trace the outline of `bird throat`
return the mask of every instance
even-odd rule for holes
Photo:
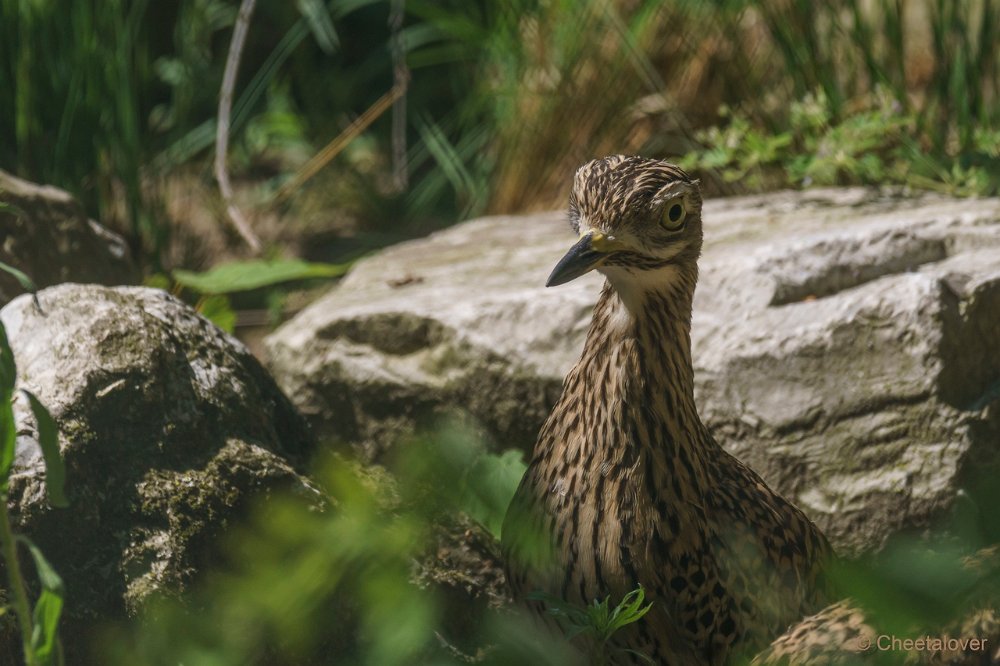
[[[717,446],[699,419],[694,401],[690,343],[690,319],[694,280],[689,281],[670,281],[663,288],[645,293],[638,310],[632,309],[639,302],[626,303],[611,284],[606,284],[596,307],[582,358],[567,377],[563,395],[541,434],[534,458],[536,487],[545,489],[547,512],[555,521],[558,542],[569,546],[569,574],[562,582],[561,595],[588,603],[599,595],[628,593],[642,580],[636,571],[646,558],[657,558],[650,550],[650,534],[678,544],[699,538],[706,518],[698,513],[711,478],[710,464]]]
[[[664,468],[675,478],[684,477],[685,487],[693,491],[709,481],[704,473],[706,460],[717,446],[701,422],[695,403],[690,328],[695,278],[678,272],[652,286],[633,283],[626,286],[609,279],[597,303],[584,352],[577,367],[584,382],[577,395],[597,422],[613,426],[594,443],[610,457],[635,457],[640,464]]]

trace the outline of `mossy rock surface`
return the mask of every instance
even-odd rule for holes
[[[38,293],[39,308],[26,296],[16,299],[1,311],[18,368],[19,385],[34,392],[50,410],[61,428],[60,445],[67,468],[66,490],[71,506],[62,510],[49,507],[44,494],[44,470],[31,416],[18,404],[20,433],[9,504],[16,530],[35,540],[63,578],[68,589],[62,635],[70,663],[87,663],[87,644],[99,626],[135,615],[151,595],[181,595],[217,560],[219,537],[265,494],[289,490],[320,499],[302,472],[314,449],[308,427],[260,364],[243,345],[164,292],[143,288],[112,288],[66,284]]]

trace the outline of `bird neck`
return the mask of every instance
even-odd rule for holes
[[[672,469],[674,474],[691,475],[688,487],[693,489],[708,483],[707,467],[716,444],[700,420],[695,403],[690,337],[691,312],[696,273],[675,272],[654,289],[624,289],[610,281],[606,284],[596,307],[581,366],[583,376],[599,379],[583,390],[591,395],[584,401],[601,414],[594,414],[597,423],[614,423],[614,431],[629,433],[627,439],[613,444],[615,458],[642,460],[661,469]],[[683,463],[678,470],[677,460]]]
[[[610,274],[596,306],[587,344],[588,351],[627,350],[622,368],[631,380],[622,390],[636,389],[642,386],[669,395],[672,399],[694,407],[694,389],[690,334],[693,297],[697,276],[696,267],[688,270],[672,267],[644,284],[634,281],[626,282]]]

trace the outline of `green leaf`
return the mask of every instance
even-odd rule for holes
[[[521,451],[510,449],[499,455],[484,453],[473,464],[462,484],[460,502],[462,510],[485,527],[495,536],[499,538],[501,528],[507,508],[527,467]]]
[[[652,603],[642,608],[644,597],[644,590],[641,586],[624,597],[622,601],[611,613],[607,623],[606,631],[609,636],[619,629],[640,619],[652,608]]]
[[[143,285],[148,287],[169,291],[172,285],[172,281],[170,277],[163,273],[156,273],[143,279]]]
[[[225,332],[230,333],[234,332],[237,319],[236,313],[231,306],[230,300],[226,295],[217,294],[205,297],[198,305],[197,310],[202,316],[208,319]]]
[[[223,294],[251,290],[290,281],[311,278],[337,277],[346,273],[351,263],[337,264],[314,263],[293,259],[288,260],[256,260],[229,263],[217,266],[207,272],[199,273],[177,269],[173,273],[174,280],[183,286],[203,294]]]
[[[16,268],[10,265],[0,261],[0,269],[14,277],[25,291],[31,293],[35,293],[37,288],[33,281],[23,272]]]
[[[16,378],[16,368],[13,356],[6,333],[5,328],[0,321],[0,393],[5,393],[8,397],[13,394]]]
[[[33,615],[34,619],[32,641],[32,648],[37,664],[53,664],[57,653],[55,649],[58,641],[58,625],[64,601],[62,597],[48,590],[43,590],[35,606]]]
[[[43,589],[48,590],[62,597],[64,593],[64,584],[61,577],[55,570],[44,556],[40,549],[28,538],[22,535],[17,535],[15,539],[26,546],[33,558],[37,573]]]
[[[67,507],[69,503],[64,494],[65,470],[59,447],[58,434],[58,427],[48,410],[32,392],[22,389],[22,393],[26,396],[37,423],[38,435],[38,441],[41,448],[46,467],[46,484],[50,505],[54,507]]]
[[[27,538],[18,535],[17,540],[25,544],[32,556],[42,587],[42,592],[34,608],[33,634],[31,647],[37,662],[41,664],[55,664],[54,658],[57,654],[58,636],[58,625],[64,601],[64,586],[61,578],[44,556],[39,548]]]
[[[528,599],[544,603],[549,614],[561,620],[564,631],[569,638],[585,633],[594,635],[600,645],[607,643],[618,630],[641,619],[652,607],[652,603],[643,607],[644,597],[644,590],[641,586],[626,595],[614,609],[610,609],[610,595],[601,600],[596,600],[582,608],[540,591],[529,594]]]
[[[16,442],[16,429],[11,401],[16,377],[16,369],[11,348],[2,322],[0,322],[0,492],[5,491],[7,486],[7,480],[14,458]]]

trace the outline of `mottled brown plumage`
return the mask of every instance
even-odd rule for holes
[[[770,489],[759,476],[720,447],[700,419],[694,401],[690,338],[691,309],[702,242],[701,197],[698,183],[672,164],[636,157],[615,156],[587,163],[576,173],[570,201],[570,221],[580,240],[554,271],[549,284],[559,284],[595,268],[608,277],[596,307],[581,359],[566,378],[562,395],[541,431],[529,467],[505,519],[503,541],[511,587],[520,600],[536,590],[579,605],[610,596],[614,602],[641,585],[654,608],[641,620],[615,634],[616,659],[629,663],[632,649],[662,664],[722,664],[737,654],[753,654],[797,620],[820,609],[824,602],[821,568],[831,550],[821,533],[800,511]]]
[[[994,545],[963,558],[961,562],[969,578],[956,588],[958,595],[947,602],[954,616],[946,621],[920,622],[920,611],[906,618],[906,610],[888,626],[879,625],[889,619],[884,615],[875,618],[853,599],[845,599],[831,605],[793,625],[753,659],[750,666],[859,666],[890,663],[917,666],[992,666],[1000,664],[1000,608],[997,583],[1000,572],[1000,546]],[[902,639],[926,640],[923,645],[905,644]]]

